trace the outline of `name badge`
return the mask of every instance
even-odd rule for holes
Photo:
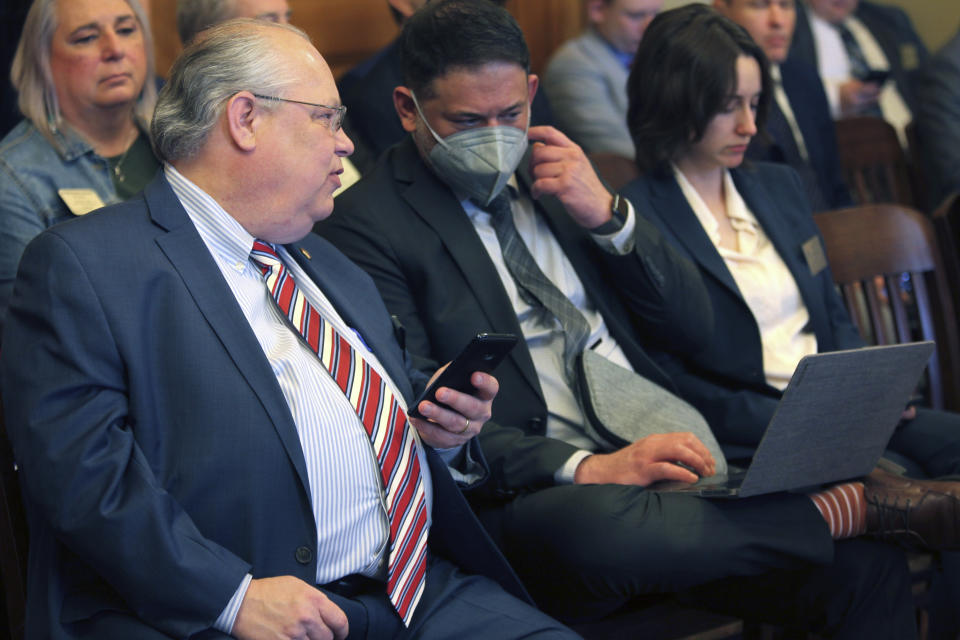
[[[900,50],[901,63],[904,70],[911,71],[918,68],[920,61],[919,53],[917,47],[914,43],[901,43]]]
[[[802,250],[812,276],[819,274],[827,265],[827,261],[823,245],[819,236],[814,235],[802,244]]]
[[[72,189],[62,189],[58,190],[58,194],[71,212],[78,217],[105,206],[103,202],[95,191],[91,189],[85,189],[76,188]]]

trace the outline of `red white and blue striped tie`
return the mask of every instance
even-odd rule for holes
[[[426,503],[416,441],[406,416],[390,389],[375,370],[355,351],[330,322],[325,321],[304,296],[272,246],[256,240],[250,257],[264,276],[267,289],[283,314],[320,359],[356,411],[370,438],[379,464],[385,490],[390,529],[387,591],[389,599],[407,626],[423,593],[426,569],[427,525]]]

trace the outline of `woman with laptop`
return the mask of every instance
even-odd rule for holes
[[[833,284],[823,245],[798,175],[787,166],[763,163],[744,164],[744,153],[752,137],[761,134],[772,89],[767,60],[745,30],[706,7],[693,5],[662,14],[649,28],[638,51],[628,85],[628,121],[642,175],[620,192],[657,225],[669,240],[699,267],[711,296],[715,321],[713,339],[707,350],[683,359],[664,353],[664,365],[675,380],[683,396],[702,412],[731,458],[750,458],[773,415],[780,397],[801,358],[814,353],[864,347]],[[935,477],[960,473],[960,415],[911,407],[905,411],[884,455],[906,468],[909,475]]]

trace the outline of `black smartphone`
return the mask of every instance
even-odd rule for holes
[[[462,351],[449,365],[425,390],[408,411],[408,416],[426,419],[418,410],[419,404],[426,399],[440,406],[447,406],[436,400],[435,393],[441,387],[446,387],[469,394],[473,393],[475,389],[469,379],[475,371],[491,373],[511,350],[517,342],[517,336],[512,334],[480,333],[473,338]]]
[[[882,84],[886,82],[890,75],[890,70],[871,69],[859,79],[863,82],[870,83]]]

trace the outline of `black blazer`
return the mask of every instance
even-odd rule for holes
[[[914,28],[907,14],[898,7],[876,4],[865,0],[861,0],[853,14],[861,20],[877,41],[890,63],[892,77],[898,89],[912,112],[916,114],[917,104],[918,70],[925,64],[928,57],[928,50]],[[796,25],[788,57],[792,61],[801,61],[818,69],[818,58],[807,9],[802,2],[798,2]]]
[[[173,637],[187,637],[211,625],[248,571],[256,578],[292,574],[313,585],[316,575],[317,526],[310,501],[306,465],[294,422],[272,369],[218,267],[162,174],[137,198],[49,229],[33,241],[25,252],[4,336],[2,379],[7,425],[22,474],[31,532],[27,637],[61,639],[83,637],[69,624],[112,610],[124,611]],[[398,346],[390,318],[369,278],[322,239],[309,235],[289,251],[344,317],[363,337],[409,403],[425,381]],[[476,520],[439,457],[427,447],[434,492],[430,547],[470,572],[485,573],[522,598],[524,590]],[[346,609],[355,632],[365,626]]]
[[[769,137],[755,136],[747,150],[747,158],[752,160],[785,163],[798,172],[815,211],[851,206],[853,202],[841,173],[835,127],[825,93],[815,68],[797,60],[788,60],[780,66],[784,89],[807,148],[809,161],[805,161],[801,155],[786,117],[775,100],[771,100],[766,129]]]
[[[765,382],[759,327],[728,269],[691,208],[672,174],[660,172],[645,175],[630,183],[622,192],[661,229],[667,240],[697,264],[710,295],[713,311],[715,338],[705,350],[686,358],[658,353],[658,358],[670,372],[684,397],[702,412],[721,443],[753,447],[758,443],[778,401],[780,392]],[[820,238],[798,177],[792,169],[775,164],[755,163],[748,167],[731,170],[738,190],[793,275],[810,315],[809,330],[816,335],[820,352],[864,346],[834,286],[829,267],[812,275],[802,249],[803,244],[813,238]]]
[[[496,270],[474,228],[452,191],[429,170],[409,137],[383,155],[375,170],[338,198],[334,214],[315,229],[371,274],[391,313],[398,315],[406,329],[408,350],[443,363],[455,356],[475,333],[482,331],[522,334],[519,323]],[[647,355],[641,343],[656,343],[665,348],[698,348],[709,339],[710,317],[706,291],[694,266],[675,255],[651,224],[638,218],[636,251],[626,256],[612,256],[601,250],[587,232],[574,223],[557,200],[545,196],[537,205],[625,354],[640,374],[671,389],[673,384]],[[547,410],[529,351],[522,340],[496,372],[501,390],[494,404],[494,421],[507,427],[485,427],[479,438],[494,476],[506,492],[554,485],[553,474],[576,450],[562,441],[544,438]],[[521,185],[529,185],[525,161],[518,172]]]

